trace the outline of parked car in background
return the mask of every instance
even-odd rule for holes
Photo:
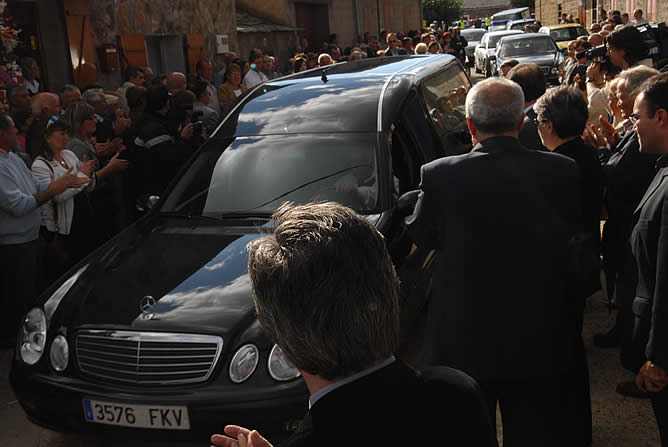
[[[189,441],[208,446],[211,433],[221,433],[226,424],[238,424],[256,429],[275,442],[288,436],[308,410],[308,391],[299,374],[257,322],[247,269],[246,244],[272,230],[271,213],[284,202],[336,201],[361,213],[383,234],[401,281],[401,323],[403,346],[415,350],[412,334],[427,300],[435,251],[413,248],[402,222],[414,209],[422,164],[441,157],[470,151],[471,143],[466,126],[464,103],[471,84],[460,63],[451,54],[369,59],[314,69],[261,84],[242,96],[206,143],[202,145],[146,215],[82,261],[44,292],[41,305],[28,311],[20,330],[9,379],[15,394],[31,422],[57,430],[91,433],[98,437],[167,442]]]
[[[528,25],[533,27],[535,20],[533,19],[522,19],[518,20],[511,20],[507,22],[506,27],[507,30],[515,30],[524,31],[526,26]]]
[[[521,8],[516,8],[499,11],[491,16],[491,22],[488,31],[496,31],[505,30],[508,22],[512,20],[530,19],[531,17],[530,11],[528,7],[519,7]]]
[[[554,41],[550,36],[539,33],[523,33],[523,34],[504,36],[497,42],[496,55],[492,57],[493,74],[496,76],[500,73],[500,65],[507,60],[514,59],[521,63],[534,63],[540,66],[545,76],[548,83],[554,84],[558,84],[558,77],[557,73],[564,61],[564,57]]]
[[[557,44],[560,50],[566,51],[569,42],[576,39],[581,36],[588,36],[589,34],[585,27],[580,24],[560,24],[562,25],[545,26],[541,27],[538,32],[549,35]]]
[[[485,34],[480,42],[476,47],[474,51],[474,67],[476,72],[479,73],[483,72],[486,77],[493,76],[492,67],[489,57],[495,55],[497,43],[500,38],[504,36],[519,34],[522,34],[522,31],[514,30],[505,30],[503,31],[499,31],[489,32]]]
[[[487,32],[486,30],[479,28],[469,28],[461,31],[461,36],[467,40],[467,46],[465,49],[467,60],[467,66],[474,66],[474,54],[476,46],[479,44],[481,39]]]

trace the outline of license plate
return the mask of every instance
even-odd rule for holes
[[[178,430],[190,430],[188,410],[186,406],[144,405],[133,405],[87,399],[83,399],[84,418],[88,422],[127,427]]]

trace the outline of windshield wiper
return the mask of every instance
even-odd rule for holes
[[[323,180],[325,180],[332,177],[354,169],[360,167],[366,166],[368,165],[360,164],[343,169],[330,174],[310,181],[303,184],[284,193],[273,199],[259,205],[255,207],[241,212],[246,213],[261,208],[286,196],[300,189]]]
[[[209,215],[205,215],[188,213],[172,212],[160,212],[159,215],[162,216],[167,217],[184,219],[201,220],[209,220],[218,222],[222,219]]]

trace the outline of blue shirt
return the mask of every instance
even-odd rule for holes
[[[32,241],[38,238],[40,223],[40,215],[36,200],[33,195],[48,188],[49,184],[39,182],[21,159],[13,152],[5,153],[0,151],[0,245],[19,244]]]

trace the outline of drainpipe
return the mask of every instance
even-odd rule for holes
[[[419,0],[419,23],[418,30],[422,30],[424,21],[423,14],[423,0]]]
[[[380,42],[381,36],[380,37],[381,32],[381,21],[380,4],[380,0],[376,0],[377,6],[377,25],[378,23],[377,37],[379,40]],[[382,47],[382,42],[381,45]]]

